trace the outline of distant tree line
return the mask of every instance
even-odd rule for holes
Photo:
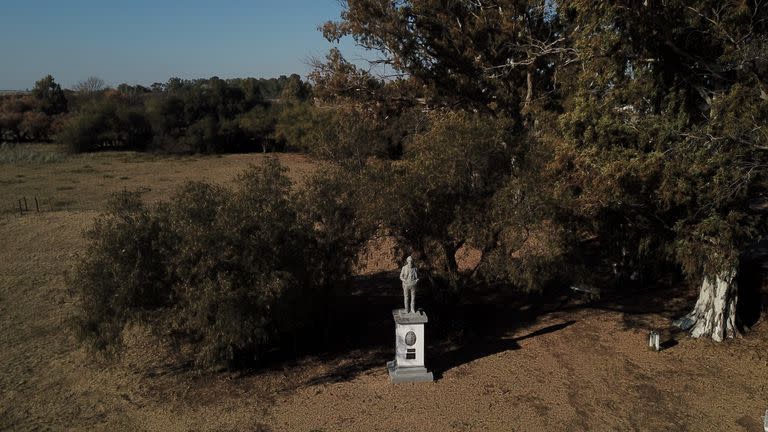
[[[121,148],[170,152],[216,153],[225,152],[264,151],[285,148],[287,144],[274,133],[283,101],[297,104],[308,103],[310,92],[309,86],[297,75],[272,79],[236,79],[224,80],[214,77],[209,79],[187,80],[173,78],[164,84],[154,84],[150,87],[121,84],[115,89],[104,90],[95,95],[91,92],[79,95],[75,111],[60,129],[59,140],[75,152],[93,151],[105,148]]]
[[[149,86],[122,84],[114,88],[106,88],[102,79],[91,77],[76,84],[71,91],[63,90],[50,75],[37,82],[30,95],[10,95],[0,98],[0,141],[25,142],[57,140],[74,152],[85,152],[103,149],[126,149],[171,152],[226,152],[283,149],[289,146],[286,140],[302,134],[292,131],[290,115],[282,112],[307,111],[311,100],[311,87],[296,74],[269,79],[243,78],[224,80],[217,78],[190,80],[172,78],[166,83],[155,83]]]

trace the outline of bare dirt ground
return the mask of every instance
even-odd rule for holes
[[[500,300],[498,305],[466,304],[453,316],[440,315],[428,325],[428,336],[460,319],[469,330],[464,335],[428,339],[428,361],[438,378],[434,383],[391,385],[384,364],[391,356],[391,309],[399,305],[401,293],[390,270],[397,268],[387,251],[369,256],[367,271],[357,280],[346,319],[359,330],[339,337],[338,346],[325,353],[242,373],[195,374],[169,356],[166,348],[140,328],[131,329],[125,354],[115,362],[100,361],[78,346],[68,326],[76,302],[65,288],[63,275],[86,245],[81,236],[110,191],[147,186],[149,199],[162,199],[184,179],[205,179],[227,182],[249,164],[263,161],[262,155],[177,158],[106,152],[47,164],[0,164],[0,205],[11,210],[14,199],[37,194],[71,202],[69,209],[57,207],[21,216],[10,210],[0,214],[0,430],[305,431],[462,431],[479,430],[516,431],[560,430],[759,431],[768,402],[768,325],[760,323],[744,338],[719,344],[680,337],[659,354],[646,349],[647,330],[668,325],[670,319],[690,307],[695,293],[687,292],[667,302],[648,292],[618,303],[586,303],[576,298],[562,297],[558,304],[529,307],[516,305],[515,299]],[[298,155],[280,155],[298,181],[313,171],[313,162]]]

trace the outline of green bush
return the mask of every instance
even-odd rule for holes
[[[193,344],[197,365],[203,367],[250,364],[259,359],[266,350],[286,344],[293,346],[305,336],[323,327],[329,290],[346,274],[352,259],[338,259],[342,242],[318,221],[326,214],[318,206],[305,211],[299,205],[304,199],[294,199],[283,167],[271,160],[262,167],[248,170],[233,189],[204,183],[190,183],[181,188],[169,202],[146,206],[135,193],[124,192],[116,196],[107,213],[100,217],[88,234],[91,245],[70,278],[69,285],[78,293],[81,303],[78,322],[80,338],[95,349],[113,351],[120,347],[123,329],[131,322],[144,322],[162,336],[181,342]]]
[[[96,150],[100,143],[99,137],[107,130],[106,120],[104,116],[96,113],[82,113],[68,119],[64,124],[58,136],[58,141],[64,144],[72,153],[78,153]]]
[[[138,193],[125,191],[115,195],[110,202],[107,213],[96,219],[94,226],[85,234],[90,241],[88,253],[78,265],[67,284],[80,295],[81,301],[78,319],[79,336],[93,347],[102,350],[113,349],[119,346],[122,330],[127,323],[137,317],[148,314],[172,303],[171,273],[168,269],[168,257],[178,244],[172,232],[168,231],[169,221],[167,208],[158,207],[152,210],[142,202]]]
[[[104,148],[117,147],[144,150],[151,141],[153,134],[151,126],[142,108],[129,106],[114,100],[105,100],[93,103],[85,107],[77,114],[69,118],[62,128],[58,136],[59,141],[63,143],[74,153],[94,151]]]
[[[0,141],[21,142],[36,142],[48,140],[54,128],[54,121],[57,117],[41,111],[42,103],[29,95],[9,95],[0,97]]]

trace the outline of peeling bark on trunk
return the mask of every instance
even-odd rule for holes
[[[727,338],[732,338],[740,335],[736,325],[736,307],[738,299],[738,289],[736,281],[736,270],[713,276],[708,275],[704,277],[697,302],[692,312],[674,322],[674,324],[684,330],[689,331],[692,337],[710,337],[715,341],[720,342]]]

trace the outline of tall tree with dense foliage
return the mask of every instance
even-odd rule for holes
[[[54,79],[51,75],[47,75],[35,83],[35,85],[32,91],[32,96],[39,102],[41,111],[49,115],[53,115],[67,112],[68,103],[65,94],[61,87]]]
[[[623,247],[640,256],[642,247],[666,250],[691,278],[702,280],[699,299],[692,313],[677,323],[695,336],[706,336],[718,341],[737,334],[739,325],[736,314],[738,261],[746,245],[765,234],[765,215],[750,210],[750,201],[765,194],[768,155],[765,150],[768,106],[764,91],[768,62],[768,10],[759,2],[680,1],[676,2],[646,2],[643,6],[631,8],[621,2],[563,2],[563,11],[573,18],[572,40],[582,60],[564,89],[570,96],[563,104],[567,112],[561,116],[561,131],[577,153],[594,155],[588,163],[599,168],[584,189],[597,190],[611,184],[607,192],[613,195],[603,210],[622,217],[627,228]],[[607,237],[616,226],[606,225],[599,230]]]
[[[666,1],[479,1],[475,2],[348,0],[340,21],[322,27],[329,41],[349,36],[362,45],[379,51],[384,63],[425,89],[428,106],[473,111],[492,118],[508,119],[496,142],[507,150],[493,154],[487,149],[470,150],[466,143],[483,142],[482,133],[464,140],[429,139],[446,155],[431,171],[453,172],[451,166],[471,166],[479,151],[504,169],[498,181],[479,171],[471,176],[491,188],[483,193],[468,188],[450,203],[458,209],[449,225],[468,220],[487,228],[473,236],[473,245],[484,252],[479,271],[520,284],[552,273],[551,268],[583,268],[570,274],[594,274],[578,257],[592,253],[628,281],[650,276],[665,263],[680,265],[692,280],[701,280],[701,294],[693,312],[678,323],[695,335],[721,340],[737,333],[737,271],[744,246],[765,233],[765,216],[750,209],[750,200],[765,194],[768,159],[765,130],[768,12],[762,2]],[[448,205],[433,201],[438,194],[429,194],[413,203],[404,200],[407,211]],[[314,82],[316,94],[345,81],[343,76]],[[332,55],[320,70],[340,70],[341,61]],[[347,82],[359,82],[360,72],[347,66]],[[396,181],[395,174],[377,176],[380,182]],[[437,241],[451,241],[451,232],[442,231]],[[413,131],[414,143],[426,132]],[[426,157],[424,152],[413,152],[411,157]],[[535,243],[551,245],[544,252]]]

